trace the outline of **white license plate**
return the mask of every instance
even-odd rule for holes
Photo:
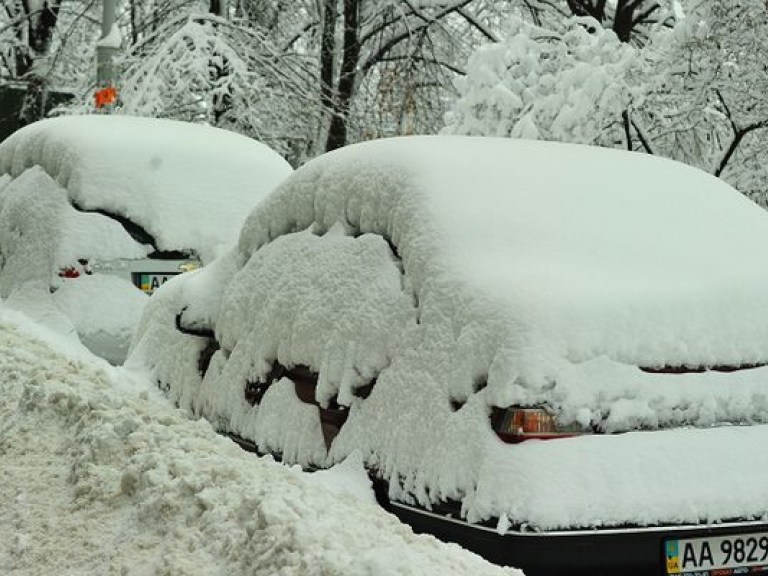
[[[176,275],[176,273],[172,273],[138,273],[134,275],[135,284],[143,291],[148,294],[151,294],[170,278]]]
[[[768,531],[748,534],[739,534],[698,538],[666,540],[665,544],[666,574],[671,575],[722,576],[732,575],[768,573]]]

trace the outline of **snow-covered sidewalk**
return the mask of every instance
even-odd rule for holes
[[[417,535],[372,503],[373,498],[360,465],[350,460],[327,472],[308,474],[244,452],[230,441],[215,434],[206,422],[190,420],[168,403],[147,379],[72,351],[53,340],[46,343],[37,337],[46,335],[22,317],[0,308],[0,574],[31,575],[247,575],[464,575],[521,574],[515,570],[496,567],[454,545],[446,545],[430,537]]]

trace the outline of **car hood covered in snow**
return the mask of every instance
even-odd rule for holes
[[[16,132],[0,145],[0,173],[6,172],[15,178],[28,168],[38,164],[66,190],[71,201],[83,210],[103,210],[126,218],[143,228],[155,238],[157,250],[193,250],[208,261],[234,238],[246,215],[262,197],[292,171],[288,163],[268,147],[247,137],[216,128],[176,121],[120,116],[87,115],[55,118],[34,123]]]
[[[755,257],[768,243],[768,215],[722,181],[681,164],[640,154],[545,142],[453,137],[413,137],[359,144],[323,156],[300,168],[251,213],[242,230],[238,248],[213,266],[163,287],[149,304],[136,339],[132,361],[151,366],[176,401],[232,431],[301,464],[328,465],[359,449],[369,465],[390,482],[391,496],[429,506],[443,500],[459,500],[468,520],[498,518],[500,524],[542,528],[692,523],[764,516],[768,511],[768,456],[754,448],[768,440],[768,369],[758,366],[768,361],[768,268]],[[318,402],[335,396],[350,407],[348,420],[326,454],[317,420],[282,381],[273,384],[256,408],[242,398],[246,383],[265,375],[275,360],[285,366],[308,365],[319,373]],[[492,407],[548,405],[563,422],[623,433],[505,446],[489,427]],[[173,319],[183,309],[186,322],[213,328],[222,349],[214,354],[204,380],[197,374],[202,339],[173,334]],[[358,242],[360,277],[370,277],[369,286],[349,291],[337,278],[359,264],[349,255],[336,270],[322,258],[326,251],[354,251],[349,242]],[[399,264],[364,269],[386,243]],[[376,382],[369,397],[356,397],[349,391],[374,375]],[[715,366],[758,367],[731,372],[689,370]],[[683,374],[648,372],[663,367],[681,367]],[[314,315],[320,301],[328,313]]]

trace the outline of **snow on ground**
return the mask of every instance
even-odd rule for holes
[[[140,225],[155,237],[159,250],[194,249],[204,261],[210,260],[235,238],[242,222],[251,208],[292,170],[289,164],[270,148],[252,139],[220,129],[178,121],[121,116],[88,115],[53,118],[34,123],[16,132],[0,145],[0,174],[6,172],[16,178],[33,165],[39,165],[66,190],[70,200],[84,209],[100,209],[121,215]]]
[[[359,460],[352,457],[341,466],[315,476],[242,451],[234,443],[215,434],[205,421],[193,421],[171,406],[150,381],[140,374],[108,366],[60,336],[5,308],[0,310],[0,573],[27,576],[45,574],[139,576],[159,575],[356,574],[373,576],[521,574],[514,570],[493,566],[454,545],[446,545],[428,536],[417,536],[371,502],[373,497]]]
[[[652,374],[637,367],[761,364],[768,362],[768,268],[754,258],[759,246],[768,246],[768,215],[719,179],[680,164],[640,154],[546,142],[446,137],[414,137],[369,142],[329,153],[300,168],[249,215],[237,249],[212,266],[165,286],[149,301],[128,362],[149,367],[179,404],[299,464],[332,465],[356,451],[390,483],[390,496],[427,507],[446,499],[459,500],[469,521],[502,518],[541,529],[714,522],[737,518],[768,518],[768,454],[756,447],[768,443],[768,367],[726,373]],[[504,446],[490,427],[492,407],[548,405],[564,423],[594,424],[606,432],[651,431]],[[316,400],[322,404],[333,395],[350,409],[345,425],[326,452],[316,411],[298,399],[286,378],[272,384],[257,407],[246,402],[245,387],[266,377],[274,361],[288,367],[304,365],[319,373]],[[178,333],[173,323],[181,311],[187,325],[213,328],[220,346],[201,380],[198,359],[207,339]],[[352,393],[374,376],[377,382],[367,399]]]
[[[124,278],[106,274],[91,274],[72,280],[65,280],[56,292],[51,295],[53,302],[71,320],[81,342],[91,350],[97,351],[99,356],[114,364],[121,364],[126,358],[135,329],[138,324],[149,297]]]

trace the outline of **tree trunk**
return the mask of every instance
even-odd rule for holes
[[[19,44],[14,48],[15,74],[17,78],[22,78],[31,73],[36,58],[44,55],[48,52],[57,20],[62,0],[51,0],[51,2],[45,1],[40,11],[33,11],[28,2],[24,1],[19,4],[21,12],[15,15],[17,22],[13,24],[15,35]],[[13,12],[9,10],[9,16],[14,17]]]
[[[214,96],[212,101],[213,113],[213,124],[218,127],[227,117],[232,108],[232,96],[228,91],[223,94]],[[229,62],[222,56],[221,62],[211,61],[209,65],[212,84],[216,84],[230,74]],[[222,18],[226,18],[226,0],[210,0],[209,5],[209,13]],[[216,27],[215,22],[212,26]]]
[[[741,129],[734,129],[734,136],[714,172],[715,176],[720,177],[725,169],[728,163],[736,151],[743,140],[750,132],[768,127],[768,120],[764,120]]]
[[[356,80],[356,74],[360,56],[359,29],[359,0],[344,0],[344,22],[343,45],[343,57],[341,65],[335,104],[326,143],[326,151],[334,150],[345,145],[347,140],[347,121]]]
[[[210,0],[209,7],[209,11],[210,13],[220,17],[225,17],[226,8],[225,4],[225,0]]]
[[[603,23],[606,17],[605,12],[606,0],[596,0],[594,3],[590,0],[566,0],[569,8],[574,16],[589,16],[595,18],[598,22]]]
[[[140,8],[137,4],[137,0],[130,0],[131,44],[133,46],[137,45],[139,41],[139,30],[140,26],[139,22],[141,18],[141,12]]]
[[[630,42],[639,25],[652,22],[654,13],[660,11],[661,7],[656,0],[617,0],[614,11],[613,19],[610,23],[610,14],[606,12],[607,0],[567,0],[568,7],[574,16],[590,16],[594,18],[604,26],[610,26],[620,40],[625,43]]]
[[[29,43],[34,52],[43,55],[47,53],[49,49],[55,27],[56,27],[61,0],[52,0],[52,2],[45,1],[41,10],[36,14],[28,14],[28,21]]]
[[[27,89],[22,108],[19,114],[19,122],[22,126],[44,118],[46,110],[47,79],[43,77],[35,66],[35,62],[46,55],[49,51],[54,31],[57,24],[61,0],[44,1],[42,7],[38,13],[31,13],[28,1],[22,3],[27,16],[28,48],[17,53],[17,75],[27,81]]]
[[[616,7],[616,12],[614,17],[613,30],[616,34],[619,40],[626,43],[630,41],[635,28],[640,22],[641,18],[638,18],[639,9],[643,4],[645,0],[619,0]]]
[[[334,89],[333,85],[334,79],[335,35],[336,28],[337,12],[337,0],[324,0],[323,5],[323,24],[321,41],[320,62],[321,98],[321,103],[324,110],[332,110],[334,101]]]

